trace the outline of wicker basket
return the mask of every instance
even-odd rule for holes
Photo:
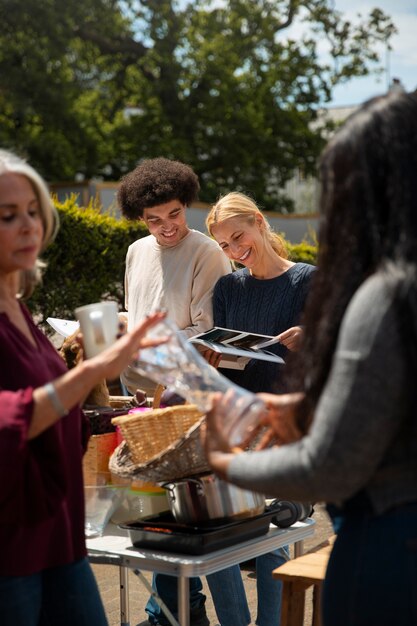
[[[210,471],[200,440],[201,427],[206,417],[202,417],[181,437],[170,445],[158,455],[144,463],[134,463],[127,441],[123,441],[112,454],[109,464],[109,468],[112,473],[126,478],[146,480],[155,483],[159,483],[167,481],[178,480],[185,477]]]
[[[87,450],[83,458],[83,472],[85,484],[95,484],[98,477],[106,475],[110,480],[110,473],[108,467],[110,456],[117,445],[117,434],[114,432],[104,434],[92,435],[89,440]]]
[[[156,409],[136,414],[120,416],[113,419],[112,423],[118,426],[129,447],[132,461],[137,464],[143,464],[156,457],[169,446],[180,438],[203,416],[195,405],[180,405],[161,409]]]

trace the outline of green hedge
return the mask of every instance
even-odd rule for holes
[[[292,261],[297,262],[302,262],[311,264],[315,265],[317,262],[317,246],[308,243],[304,241],[298,244],[293,244],[287,243],[287,247],[289,252],[289,257]]]
[[[55,202],[60,220],[60,229],[54,242],[48,248],[43,257],[47,264],[42,283],[35,291],[28,304],[41,323],[48,317],[74,318],[74,309],[79,306],[104,299],[116,299],[123,308],[123,283],[125,267],[125,258],[128,246],[137,239],[148,234],[147,228],[139,222],[129,222],[102,214],[92,205],[86,208],[79,208],[76,203],[75,195],[62,204]]]
[[[48,248],[43,258],[47,263],[42,282],[35,291],[28,304],[34,314],[42,325],[48,316],[74,319],[74,309],[78,306],[106,299],[116,299],[123,308],[123,284],[125,268],[125,258],[128,246],[135,240],[148,234],[146,227],[141,222],[130,222],[105,215],[92,205],[86,208],[80,208],[76,203],[76,196],[72,196],[64,204],[55,202],[60,218],[60,229],[54,242]],[[317,250],[315,246],[303,242],[296,245],[287,243],[291,260],[315,264]]]

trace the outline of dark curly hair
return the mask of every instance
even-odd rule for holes
[[[160,157],[144,161],[132,171],[122,178],[117,197],[118,202],[123,214],[127,219],[135,220],[143,216],[144,209],[167,203],[173,200],[178,200],[187,207],[196,199],[200,188],[197,176],[190,167],[180,162]]]
[[[299,423],[306,429],[328,378],[342,320],[347,306],[356,291],[369,275],[377,271],[383,271],[388,286],[392,287],[398,313],[399,329],[408,329],[409,338],[403,337],[404,346],[412,346],[414,355],[408,354],[409,372],[416,368],[417,337],[417,94],[387,94],[369,101],[353,114],[324,150],[320,165],[322,187],[318,266],[307,301],[303,322],[306,327],[305,342],[302,350],[296,354],[293,363],[293,388],[300,388],[304,382],[307,398]]]

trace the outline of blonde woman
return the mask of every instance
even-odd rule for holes
[[[232,192],[219,199],[210,212],[206,221],[207,229],[219,244],[225,254],[235,266],[239,264],[245,267],[219,279],[215,287],[213,297],[213,317],[216,326],[279,337],[279,343],[269,349],[285,359],[288,351],[296,351],[300,348],[303,332],[299,323],[314,267],[304,263],[295,263],[289,260],[285,244],[282,238],[272,230],[266,218],[251,198],[241,193]],[[224,374],[240,385],[254,392],[267,391],[282,391],[282,366],[252,360],[243,371],[223,370]],[[210,355],[210,362],[216,366],[217,355]]]
[[[295,263],[289,260],[284,241],[278,234],[274,233],[265,217],[251,198],[241,193],[233,192],[220,198],[210,211],[206,221],[207,228],[232,263],[244,267],[219,279],[213,292],[213,318],[216,326],[279,337],[279,343],[267,348],[285,359],[289,351],[297,351],[300,347],[303,334],[300,320],[314,267],[303,263]],[[281,549],[257,558],[256,564],[258,597],[258,613],[256,622],[257,626],[277,626],[280,620],[281,582],[272,580],[271,571],[288,559],[287,550]],[[243,371],[223,368],[222,373],[237,384],[254,392],[275,392],[284,390],[283,366],[252,359]],[[236,591],[229,600],[230,622],[221,626],[239,626],[246,623],[248,612],[243,585],[241,583],[239,595]],[[215,605],[223,587],[227,588],[233,575],[235,589],[239,588],[240,572],[237,566],[208,578]],[[213,352],[204,354],[212,365],[218,366],[219,356]]]

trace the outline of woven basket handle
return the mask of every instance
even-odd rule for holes
[[[153,398],[152,407],[153,408],[155,409],[160,407],[160,402],[162,394],[165,389],[164,385],[158,384],[155,390]]]

